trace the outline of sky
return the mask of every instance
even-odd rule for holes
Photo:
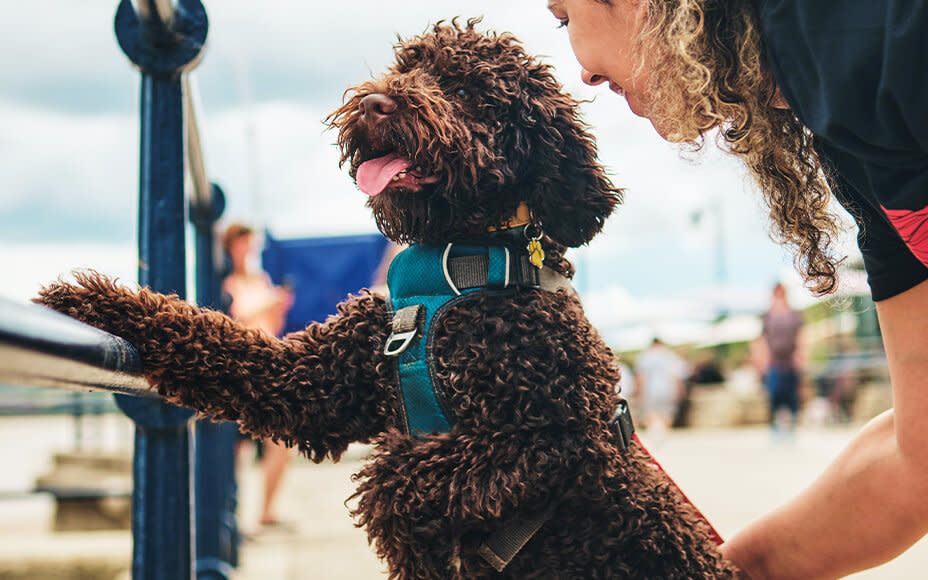
[[[700,154],[686,154],[659,138],[648,121],[635,117],[622,99],[602,87],[583,86],[565,31],[558,29],[543,0],[414,0],[335,2],[229,0],[205,3],[210,22],[206,53],[193,75],[200,100],[200,126],[210,178],[221,185],[229,199],[224,218],[266,227],[278,238],[376,232],[362,195],[339,166],[334,133],[325,130],[321,120],[340,104],[344,90],[377,74],[391,62],[396,37],[417,34],[435,21],[456,16],[484,16],[482,28],[515,33],[532,53],[543,56],[573,96],[586,101],[581,109],[599,142],[600,157],[616,185],[626,189],[625,201],[593,244],[572,254],[579,267],[577,281],[589,313],[608,337],[635,326],[636,335],[652,334],[679,320],[711,318],[722,297],[735,310],[753,312],[765,307],[771,284],[785,278],[794,288],[794,301],[809,301],[791,267],[791,256],[768,238],[765,208],[739,161],[708,146]],[[77,267],[89,267],[130,280],[134,279],[138,183],[138,75],[119,48],[112,29],[116,2],[15,2],[0,22],[0,272],[0,296],[25,301],[44,283]],[[855,253],[852,231],[841,242],[846,252]],[[716,274],[722,254],[727,277],[722,286]]]

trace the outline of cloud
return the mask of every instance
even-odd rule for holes
[[[240,76],[244,70],[253,84],[249,92],[260,102],[285,100],[327,107],[336,102],[344,87],[365,79],[389,62],[397,34],[408,36],[422,32],[429,23],[459,15],[470,16],[485,15],[485,29],[510,30],[524,39],[532,51],[552,54],[571,67],[570,74],[576,78],[577,69],[563,33],[553,34],[555,23],[541,2],[504,2],[489,0],[399,0],[387,3],[371,0],[356,2],[308,2],[300,0],[275,0],[269,3],[232,0],[206,4],[210,25],[205,55],[198,69],[208,109],[217,111],[244,103]],[[4,50],[0,52],[0,99],[72,114],[132,113],[136,102],[132,89],[139,79],[119,47],[113,30],[116,2],[83,2],[79,9],[65,0],[44,0],[5,7],[0,29]]]
[[[0,270],[13,275],[0,277],[0,296],[24,302],[35,296],[42,286],[62,276],[67,277],[72,270],[86,268],[93,269],[110,276],[133,282],[137,280],[137,250],[132,242],[116,244],[92,243],[52,244],[32,243],[27,244],[0,242]]]
[[[133,233],[138,193],[138,126],[134,117],[115,115],[76,116],[65,113],[23,107],[0,101],[0,191],[0,239],[25,241],[72,239],[77,232],[77,238],[124,239]]]
[[[591,246],[572,253],[580,263],[579,281],[590,289],[622,288],[634,295],[671,295],[715,284],[717,219],[723,220],[726,268],[732,281],[767,285],[790,261],[788,254],[768,239],[766,213],[740,162],[708,146],[697,162],[682,158],[679,149],[659,139],[648,121],[635,117],[622,99],[601,88],[584,86],[567,38],[540,1],[453,0],[376,2],[232,1],[208,4],[211,27],[206,55],[195,73],[202,102],[201,125],[210,177],[222,185],[229,199],[225,218],[269,226],[277,237],[315,236],[374,231],[364,197],[338,167],[333,134],[324,132],[320,119],[339,104],[345,88],[380,72],[391,60],[396,34],[418,34],[431,22],[457,15],[485,15],[483,27],[515,33],[532,53],[545,55],[567,88],[584,102],[583,113],[599,141],[600,157],[618,185],[627,189],[626,200]],[[138,76],[118,47],[112,31],[113,4],[89,2],[77,9],[63,0],[17,3],[0,23],[0,128],[0,244],[59,241],[64,249],[82,239],[102,247],[134,244],[138,187]],[[53,252],[40,243],[37,256],[44,262]],[[12,275],[21,280],[40,273],[25,269]],[[691,218],[696,211],[707,216],[698,227]],[[852,234],[841,243],[853,249]]]
[[[297,106],[286,103],[269,103],[250,108],[230,110],[216,116],[205,116],[206,151],[209,170],[222,185],[227,195],[227,218],[270,227],[277,236],[315,236],[376,231],[370,212],[363,206],[367,198],[357,190],[345,171],[339,169],[334,133],[325,130],[322,120],[327,112],[310,106]]]

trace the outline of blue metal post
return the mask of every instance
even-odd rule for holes
[[[130,0],[122,0],[116,13],[115,28],[120,47],[142,71],[139,231],[139,283],[161,292],[185,294],[184,125],[180,73],[195,63],[205,41],[207,29],[205,10],[199,0],[182,0],[171,15],[159,15],[153,3],[145,2],[146,20],[140,18]],[[192,578],[195,555],[193,544],[191,411],[140,398],[117,396],[117,405],[136,422],[133,503],[133,551],[132,574],[134,580],[186,580]]]
[[[238,564],[238,533],[235,515],[237,504],[236,495],[237,491],[234,472],[235,464],[234,450],[238,433],[237,424],[228,422],[218,423],[202,420],[197,423],[196,432],[196,548],[197,552],[196,567],[196,579],[201,580],[227,580],[232,577],[233,568]]]
[[[234,449],[238,434],[237,425],[229,422],[217,423],[207,419],[198,422],[196,428],[195,483],[196,511],[196,576],[198,580],[228,580],[237,561],[238,535],[235,516],[236,502],[235,462]],[[191,206],[190,215],[195,228],[196,250],[196,283],[198,304],[216,309],[222,308],[220,274],[214,260],[215,240],[214,227],[224,208],[225,202],[221,187],[211,185],[211,207],[206,208]]]

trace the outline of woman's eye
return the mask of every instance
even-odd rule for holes
[[[463,99],[468,97],[469,96],[468,92],[464,89],[459,89],[456,93],[458,97]]]

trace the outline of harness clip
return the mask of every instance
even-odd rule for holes
[[[397,356],[406,350],[419,333],[419,328],[424,317],[425,311],[423,304],[416,304],[399,309],[395,314],[392,323],[392,333],[388,338],[385,345],[384,352],[385,356]]]
[[[384,354],[387,356],[397,356],[406,350],[417,334],[417,330],[415,328],[414,330],[398,334],[394,333],[388,338],[384,350]]]
[[[616,428],[617,434],[616,442],[620,449],[624,450],[630,446],[632,442],[632,438],[635,431],[630,411],[627,403],[624,399],[620,399],[613,417],[610,423]]]

